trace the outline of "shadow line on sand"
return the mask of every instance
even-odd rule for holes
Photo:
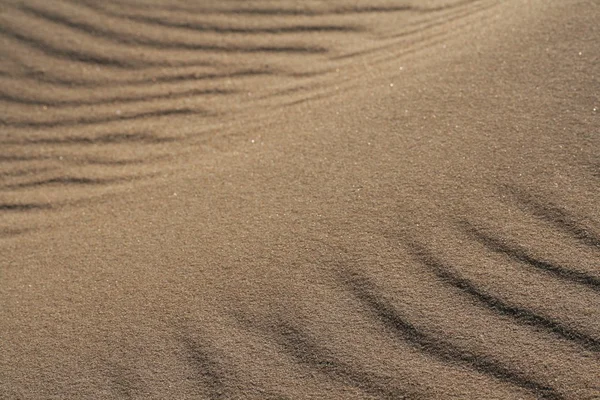
[[[591,351],[600,352],[600,341],[586,334],[571,328],[560,322],[538,314],[526,308],[510,304],[499,298],[480,289],[470,280],[459,275],[454,268],[443,262],[428,251],[422,245],[412,242],[409,246],[410,251],[416,258],[439,278],[442,282],[455,288],[474,299],[480,304],[498,314],[508,316],[520,323],[536,327],[552,334],[564,340],[571,341]]]
[[[343,286],[381,323],[397,338],[408,343],[417,349],[437,359],[450,364],[460,364],[509,384],[517,386],[530,391],[540,398],[557,400],[565,398],[558,391],[550,386],[537,382],[519,371],[513,369],[486,355],[480,355],[454,345],[448,341],[436,338],[407,321],[396,308],[383,299],[374,286],[368,279],[354,272],[347,271],[344,275],[340,275],[340,280]]]
[[[600,278],[590,275],[586,273],[574,270],[546,261],[538,259],[530,255],[526,250],[515,245],[511,245],[499,238],[493,237],[479,228],[466,221],[460,221],[459,226],[472,238],[482,244],[491,251],[502,254],[520,263],[537,269],[550,274],[562,280],[583,285],[595,291],[600,292]]]

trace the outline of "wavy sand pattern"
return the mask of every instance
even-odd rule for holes
[[[600,5],[595,0],[386,0],[330,1],[2,0],[0,4],[0,398],[13,399],[145,398],[362,399],[600,399],[600,61]]]

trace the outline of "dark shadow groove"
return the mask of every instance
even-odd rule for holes
[[[142,46],[157,50],[180,50],[203,51],[213,51],[229,53],[255,53],[259,52],[278,53],[326,53],[328,49],[318,46],[278,46],[274,45],[268,46],[240,45],[196,44],[192,43],[171,41],[165,42],[161,42],[137,36],[124,36],[108,29],[104,29],[86,23],[73,21],[63,16],[45,10],[41,10],[22,5],[21,10],[34,16],[69,28],[90,35],[103,38],[119,44],[128,45]],[[74,52],[64,49],[55,50],[58,54],[66,55]],[[25,36],[11,32],[12,36],[18,35],[22,37]],[[30,42],[36,39],[27,38]],[[123,61],[119,61],[122,65],[126,65]]]
[[[26,44],[52,57],[65,59],[71,61],[78,61],[84,63],[114,67],[124,69],[130,69],[139,67],[140,63],[116,59],[114,58],[91,54],[86,54],[72,50],[60,48],[49,43],[42,42],[14,31],[10,31],[4,26],[0,25],[0,34],[1,34]]]
[[[41,210],[54,208],[50,204],[36,203],[0,203],[0,212],[19,212],[37,210]]]
[[[232,398],[232,394],[227,386],[227,382],[233,379],[232,373],[223,366],[221,361],[223,357],[207,346],[199,343],[195,340],[187,338],[182,340],[187,360],[196,372],[192,379],[196,379],[199,386],[206,394],[211,399],[228,399]]]
[[[204,32],[230,34],[275,34],[280,33],[327,32],[361,32],[365,29],[359,26],[345,25],[297,25],[268,27],[266,28],[257,26],[245,27],[224,26],[218,24],[168,21],[155,17],[129,14],[125,15],[89,5],[77,4],[80,6],[85,6],[91,10],[109,17],[139,22],[146,24],[152,27],[160,26],[161,27],[183,29],[198,32]],[[46,19],[83,31],[95,33],[100,33],[104,35],[110,35],[117,38],[114,32],[106,30],[100,30],[90,24],[73,21],[50,11],[37,9],[26,5],[21,5],[21,9],[40,18]]]
[[[160,156],[146,156],[142,158],[128,159],[117,159],[95,158],[91,157],[79,158],[72,160],[68,160],[69,163],[75,165],[92,165],[115,166],[142,165],[142,164],[164,160],[170,157],[168,154],[164,154]]]
[[[137,9],[168,11],[189,12],[197,14],[209,15],[222,14],[246,15],[283,16],[320,16],[342,14],[356,14],[372,12],[380,12],[409,11],[412,7],[407,5],[393,6],[367,6],[350,8],[350,7],[337,9],[319,10],[304,8],[284,8],[280,7],[260,8],[218,9],[199,6],[201,7],[187,7],[179,5],[171,5],[167,6],[146,4],[136,4]],[[93,2],[88,1],[84,1],[85,5],[105,14],[114,13],[99,5]]]
[[[128,143],[151,144],[159,144],[173,142],[177,141],[177,138],[162,137],[141,133],[135,133],[131,134],[123,133],[112,133],[95,137],[75,136],[57,137],[51,138],[47,137],[37,138],[23,138],[0,141],[1,144],[8,145],[70,145],[90,145],[111,144]]]
[[[219,11],[225,14],[243,15],[278,16],[314,16],[337,15],[347,15],[369,13],[379,13],[400,12],[413,11],[415,8],[407,5],[402,5],[400,6],[374,6],[334,9],[318,11],[320,10],[300,9],[276,8],[247,8]]]
[[[475,3],[481,0],[463,0],[452,4],[448,4],[435,7],[426,7],[406,4],[402,5],[379,6],[373,5],[359,6],[359,5],[325,9],[321,10],[305,8],[294,8],[272,7],[255,8],[217,9],[212,9],[205,7],[189,7],[178,5],[173,5],[165,6],[140,3],[136,4],[136,8],[141,9],[157,11],[177,11],[184,12],[201,13],[205,15],[226,14],[240,15],[279,16],[316,16],[339,15],[358,15],[368,13],[383,13],[398,12],[429,13],[453,9],[471,3]],[[93,2],[85,1],[86,6],[96,9],[102,12],[109,12],[104,7],[100,7]]]
[[[43,186],[60,185],[83,185],[90,186],[103,185],[131,181],[133,177],[123,178],[116,178],[104,179],[94,178],[74,177],[70,177],[59,177],[40,180],[36,181],[10,185],[6,185],[0,188],[0,190],[7,190],[20,189]]]
[[[23,77],[50,84],[64,86],[70,88],[74,86],[89,88],[95,88],[102,87],[104,88],[128,86],[151,86],[157,83],[182,83],[200,81],[223,79],[229,79],[241,77],[246,77],[270,75],[282,75],[276,71],[264,69],[245,69],[240,71],[219,73],[188,73],[137,79],[131,79],[112,82],[106,81],[77,80],[64,79],[61,77],[52,77],[41,71],[29,71],[23,74]],[[202,64],[198,66],[206,66],[208,65]]]
[[[343,285],[383,324],[397,337],[423,352],[442,361],[452,364],[460,364],[509,384],[517,386],[530,391],[540,398],[557,400],[565,398],[556,389],[535,381],[517,370],[512,369],[486,355],[473,354],[471,351],[462,349],[447,341],[433,337],[419,329],[403,318],[397,310],[378,295],[374,286],[365,278],[353,273],[348,273],[340,277]]]
[[[153,60],[125,60],[93,54],[84,53],[74,50],[61,48],[53,44],[26,36],[18,32],[10,31],[4,26],[0,25],[0,33],[15,40],[19,41],[29,46],[38,50],[51,57],[58,59],[64,59],[71,62],[75,61],[89,64],[122,69],[139,70],[154,67],[172,67],[207,66],[211,64],[204,61],[193,60],[187,61],[173,61],[168,59],[168,57],[161,61]],[[185,48],[180,46],[176,48],[204,52],[233,53],[242,53],[253,54],[264,53],[287,54],[293,53],[302,54],[322,54],[327,53],[328,49],[321,47],[277,46],[233,46],[207,45],[192,45],[182,44]],[[135,46],[143,45],[145,43],[140,43]]]
[[[435,257],[421,245],[413,243],[407,243],[412,253],[430,270],[443,282],[453,287],[470,296],[484,306],[499,314],[511,317],[520,323],[532,326],[553,334],[562,339],[574,342],[587,349],[596,352],[600,352],[600,341],[586,334],[577,331],[555,320],[539,315],[528,309],[508,304],[504,301],[478,288],[469,280],[456,273],[453,268],[444,263]]]
[[[42,160],[48,158],[40,155],[38,156],[26,155],[14,155],[0,154],[0,162],[18,162],[23,161]]]
[[[476,240],[492,251],[498,253],[502,254],[514,260],[550,274],[560,279],[570,282],[584,285],[595,291],[600,291],[600,278],[581,272],[573,270],[545,261],[537,259],[531,256],[523,249],[516,246],[512,246],[506,243],[501,239],[492,237],[480,229],[475,227],[466,221],[460,221],[459,225],[468,235]]]
[[[145,101],[187,98],[197,96],[234,94],[239,92],[238,90],[220,89],[196,89],[179,92],[148,95],[128,96],[119,96],[101,99],[91,100],[69,100],[53,99],[43,100],[17,95],[0,92],[0,100],[19,104],[28,105],[67,106],[78,106],[101,105],[117,103],[124,104]]]
[[[297,363],[305,366],[325,376],[329,379],[357,388],[366,393],[384,399],[416,399],[424,397],[417,394],[398,387],[391,382],[391,378],[384,377],[362,370],[358,370],[351,365],[340,360],[332,355],[330,351],[322,347],[303,330],[282,319],[277,319],[277,322],[265,324],[256,324],[255,319],[249,319],[245,317],[237,317],[246,329],[257,331],[273,340]]]
[[[304,25],[278,26],[265,28],[257,27],[242,27],[222,26],[215,24],[171,21],[167,21],[154,17],[131,15],[127,15],[127,19],[151,25],[188,30],[195,32],[205,32],[225,34],[273,34],[296,33],[358,33],[366,31],[364,27],[349,25]]]
[[[0,170],[0,179],[12,177],[21,177],[35,174],[36,173],[46,172],[58,169],[57,167],[52,167],[40,168],[34,167],[36,168],[29,168],[19,169],[4,171]]]
[[[314,16],[337,15],[347,15],[371,13],[411,12],[414,13],[429,13],[442,11],[452,9],[465,4],[474,2],[478,0],[465,0],[457,3],[443,6],[433,7],[422,7],[414,5],[375,6],[374,5],[349,7],[342,7],[335,9],[321,10],[277,8],[246,8],[220,11],[226,14],[246,15],[281,16]]]
[[[584,244],[600,249],[600,236],[591,231],[580,223],[577,218],[564,209],[548,201],[545,204],[532,196],[515,187],[507,187],[506,190],[517,202],[521,209],[528,212],[576,238]]]
[[[168,110],[151,111],[130,115],[115,115],[99,117],[83,117],[78,119],[51,121],[5,121],[0,120],[0,124],[7,126],[23,128],[45,128],[71,126],[99,124],[120,121],[140,120],[148,118],[169,116],[178,115],[189,115],[208,116],[211,114],[203,110],[182,109],[166,109]]]

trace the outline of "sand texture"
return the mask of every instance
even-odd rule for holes
[[[0,399],[600,399],[600,2],[596,0],[220,0],[0,0]]]

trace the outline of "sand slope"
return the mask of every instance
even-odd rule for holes
[[[0,397],[11,399],[93,398],[420,399],[600,399],[600,135],[600,54],[598,50],[600,7],[596,1],[304,1],[16,1],[0,1]]]

